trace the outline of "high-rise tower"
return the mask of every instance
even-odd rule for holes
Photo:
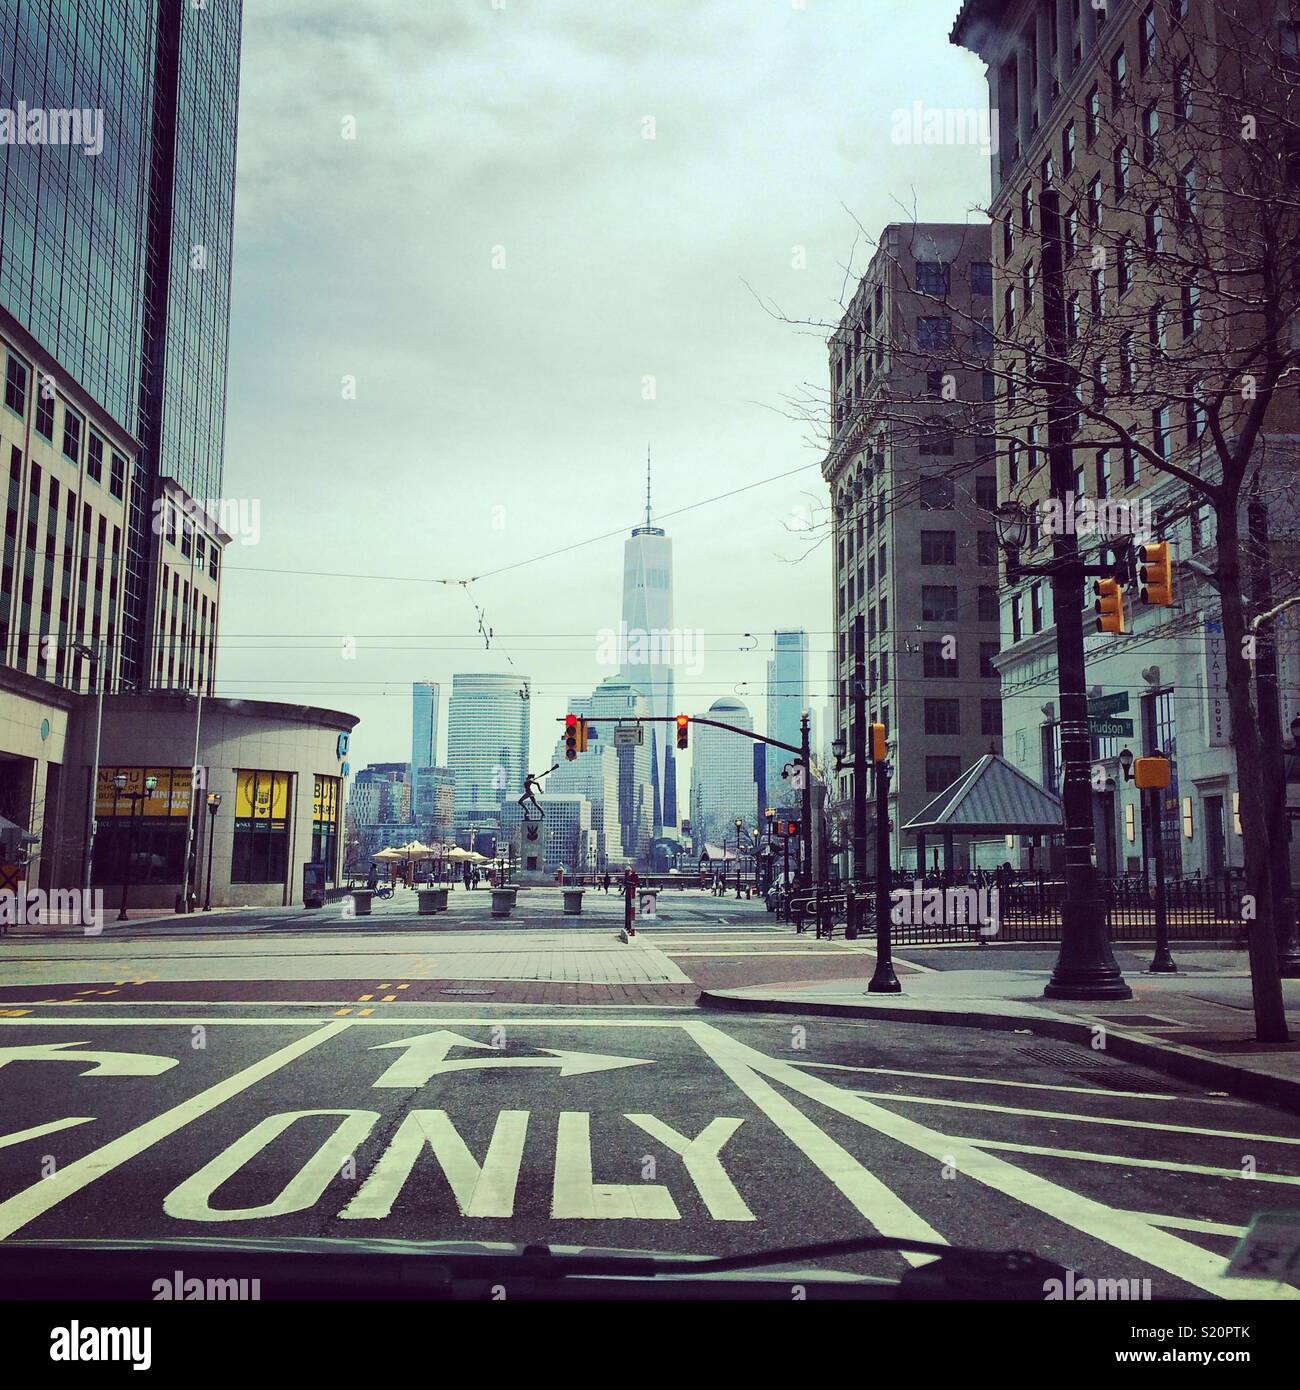
[[[646,508],[645,524],[634,529],[625,543],[622,618],[623,663],[621,676],[645,694],[651,715],[663,718],[674,713],[672,650],[673,631],[672,572],[672,543],[663,529],[652,524],[650,486],[650,457],[647,449]],[[676,777],[672,746],[667,735],[667,725],[651,723],[649,741],[651,749],[650,772],[654,801],[654,833],[677,826]]]

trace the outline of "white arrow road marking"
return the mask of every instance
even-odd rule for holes
[[[20,1046],[0,1047],[0,1067],[19,1061],[49,1060],[88,1064],[82,1075],[123,1076],[151,1076],[160,1074],[178,1065],[178,1059],[164,1056],[114,1051],[71,1051],[67,1049],[85,1048],[85,1041],[42,1043]]]
[[[598,1185],[594,1183],[590,1139],[590,1115],[585,1112],[560,1112],[558,1125],[551,1216],[555,1219],[680,1219],[680,1213],[667,1187],[652,1184]]]
[[[94,1117],[70,1117],[37,1125],[27,1129],[0,1136],[0,1148],[11,1146],[52,1133],[93,1121]]]
[[[406,1117],[356,1196],[340,1213],[340,1219],[374,1219],[388,1216],[426,1143],[431,1148],[451,1188],[461,1214],[467,1217],[512,1217],[516,1191],[529,1118],[529,1111],[506,1110],[499,1113],[483,1165],[479,1165],[445,1110],[413,1110]]]
[[[347,1022],[332,1022],[300,1038],[239,1072],[152,1119],[0,1203],[0,1241],[89,1184],[290,1063],[348,1028]]]
[[[1257,1281],[1224,1278],[1224,1257],[1164,1232],[1124,1211],[1107,1206],[982,1151],[980,1142],[948,1136],[871,1103],[734,1040],[707,1024],[683,1024],[707,1054],[737,1078],[760,1071],[792,1090],[932,1158],[937,1163],[954,1162],[959,1172],[1079,1231],[1208,1292],[1228,1299],[1300,1299],[1300,1290],[1287,1286],[1263,1286]],[[1012,1147],[986,1143],[984,1147]]]
[[[163,1201],[164,1213],[174,1218],[195,1221],[221,1222],[269,1218],[305,1210],[315,1205],[347,1161],[365,1141],[379,1116],[377,1111],[323,1109],[286,1112],[266,1117],[171,1191]],[[247,1208],[214,1208],[210,1201],[219,1188],[299,1119],[323,1116],[340,1117],[333,1131],[270,1202]]]
[[[649,1059],[643,1059],[546,1048],[540,1050],[552,1054],[548,1057],[497,1057],[445,1060],[453,1047],[470,1047],[493,1051],[489,1046],[445,1030],[374,1046],[369,1050],[407,1049],[406,1053],[389,1067],[372,1085],[376,1088],[417,1088],[426,1084],[434,1075],[487,1068],[557,1068],[561,1076],[571,1076],[651,1063]]]

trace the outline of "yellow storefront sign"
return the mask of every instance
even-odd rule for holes
[[[190,813],[193,775],[191,768],[123,767],[100,767],[96,792],[96,818],[128,817],[133,814],[146,817],[187,818]],[[145,781],[149,776],[157,779],[155,788],[138,800],[145,791]],[[120,791],[115,784],[119,774],[126,779]]]
[[[334,822],[337,818],[339,778],[319,776],[315,777],[313,800],[313,820],[317,822]]]
[[[235,814],[237,819],[282,820],[287,818],[289,778],[288,773],[254,770],[238,770],[236,785]]]

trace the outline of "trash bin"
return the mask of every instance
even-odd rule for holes
[[[505,918],[509,917],[515,904],[517,891],[516,887],[500,887],[491,889],[491,913],[493,917]]]
[[[356,916],[371,915],[373,891],[368,889],[353,890],[352,899]]]
[[[563,889],[563,912],[567,915],[573,915],[580,914],[582,910],[582,902],[584,890],[580,887],[574,887],[570,886]]]
[[[325,903],[325,864],[316,862],[303,863],[303,903],[305,908],[322,908]]]

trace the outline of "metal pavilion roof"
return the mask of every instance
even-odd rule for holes
[[[985,754],[906,823],[903,830],[914,835],[936,833],[983,834],[1050,834],[1063,830],[1062,800],[995,752]]]

